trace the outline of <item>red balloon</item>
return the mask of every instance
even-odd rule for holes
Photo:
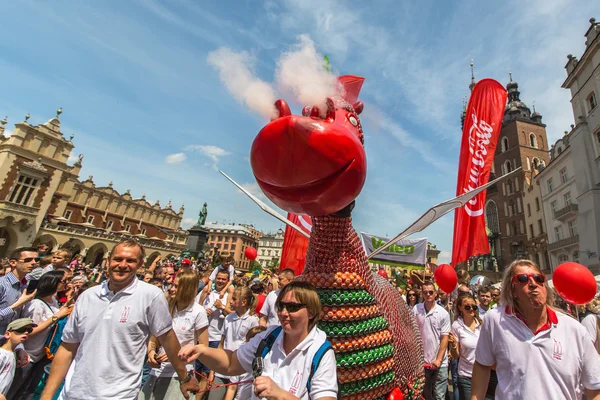
[[[244,253],[246,258],[250,260],[255,260],[257,256],[257,250],[253,247],[247,247]]]
[[[397,387],[388,395],[387,400],[403,400],[404,398],[402,391]]]
[[[379,275],[385,279],[388,279],[388,276],[385,270],[383,269],[379,269],[377,272]]]
[[[577,305],[585,304],[591,301],[594,297],[597,291],[597,284],[593,274],[588,268],[580,264],[572,262],[566,262],[561,264],[554,270],[553,277],[553,283],[557,292],[562,298],[571,303]]]
[[[456,272],[453,267],[447,264],[440,264],[436,269],[434,273],[435,282],[437,283],[438,287],[442,289],[446,293],[450,293],[456,288],[458,281]]]

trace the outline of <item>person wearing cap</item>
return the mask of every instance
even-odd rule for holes
[[[20,318],[10,322],[3,336],[5,341],[0,348],[0,400],[5,400],[14,377],[17,365],[15,354],[15,349],[28,339],[29,335],[37,325],[29,318]]]
[[[161,290],[136,278],[136,271],[143,266],[145,255],[144,247],[132,238],[115,245],[110,253],[108,269],[108,281],[85,291],[78,298],[62,333],[62,342],[53,359],[51,371],[40,399],[51,400],[69,371],[70,382],[62,391],[62,398],[98,400],[110,399],[135,400],[141,387],[142,372],[149,336],[157,337],[174,369],[183,397],[189,398],[188,391],[198,391],[198,383],[193,374],[189,374],[184,363],[176,356],[181,346],[173,329],[171,316],[165,296]],[[69,370],[74,361],[77,366]]]
[[[476,348],[471,390],[472,400],[484,400],[491,371],[495,364],[498,381],[495,396],[496,400],[511,399],[556,399],[567,400],[600,398],[600,359],[584,327],[571,317],[551,308],[553,294],[548,285],[545,275],[541,273],[539,266],[530,260],[515,260],[504,272],[499,307],[488,311],[484,319]]]

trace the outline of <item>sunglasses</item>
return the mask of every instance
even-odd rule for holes
[[[30,257],[19,260],[25,263],[29,263],[33,261],[37,261],[36,262],[40,260],[40,257]]]
[[[414,293],[409,293],[408,296],[411,297],[415,297],[418,296]]]
[[[522,285],[524,285],[528,283],[531,277],[532,279],[533,277],[534,282],[539,285],[540,285],[546,282],[546,277],[544,274],[540,273],[531,273],[529,274],[518,274],[513,276],[512,278],[512,282],[518,283]]]
[[[277,312],[283,312],[284,309],[287,309],[288,313],[294,313],[306,307],[306,305],[301,303],[288,302],[288,303],[280,301],[278,305],[276,305]]]
[[[466,304],[463,308],[467,311],[475,310],[475,306],[467,305]]]
[[[436,291],[430,290],[428,291],[424,290],[421,292],[426,295],[432,295],[437,292],[434,292]]]
[[[12,331],[19,334],[23,334],[25,333],[29,334],[32,333],[33,329],[32,327],[23,327],[25,328],[16,329]]]

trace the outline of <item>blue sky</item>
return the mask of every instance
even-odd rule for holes
[[[63,107],[62,126],[65,137],[74,134],[75,154],[85,154],[81,178],[93,175],[97,185],[103,186],[112,180],[116,190],[166,203],[171,199],[175,209],[185,203],[184,227],[194,222],[202,203],[208,202],[209,221],[251,223],[263,231],[275,230],[282,224],[265,214],[215,171],[215,164],[252,191],[257,192],[248,159],[252,139],[267,121],[236,100],[219,80],[219,73],[206,61],[209,53],[225,46],[235,52],[246,51],[259,78],[271,83],[278,57],[298,42],[299,35],[309,35],[320,53],[329,55],[333,69],[341,73],[361,75],[366,78],[360,98],[366,105],[362,116],[369,167],[367,181],[354,212],[355,228],[374,234],[393,237],[431,206],[454,196],[460,139],[460,113],[470,80],[469,61],[474,58],[476,78],[492,77],[506,85],[509,67],[520,86],[523,101],[543,115],[550,141],[557,140],[573,121],[568,92],[559,87],[566,75],[564,69],[569,52],[579,57],[584,50],[584,36],[596,8],[593,1],[546,0],[489,2],[391,1],[350,2],[313,0],[254,1],[60,1],[0,1],[0,116],[9,115],[9,130],[29,112],[34,125],[50,119],[58,107]],[[448,261],[452,240],[452,216],[445,216],[417,237],[427,236],[442,252],[442,259]]]

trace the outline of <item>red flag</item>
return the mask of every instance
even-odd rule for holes
[[[298,232],[289,226],[286,227],[284,238],[282,254],[280,264],[280,269],[288,268],[293,269],[296,276],[302,273],[305,263],[309,239]],[[292,213],[288,213],[288,219],[303,229],[308,234],[310,234],[312,227],[312,221],[309,215],[299,215]]]
[[[464,123],[457,182],[457,196],[487,183],[489,178],[507,99],[507,93],[504,87],[497,81],[490,79],[485,79],[478,82],[473,89],[467,109]],[[473,198],[463,207],[457,208],[455,213],[452,264],[455,268],[457,263],[465,261],[473,255],[486,254],[490,251],[486,233],[484,212],[486,195],[485,189]]]

